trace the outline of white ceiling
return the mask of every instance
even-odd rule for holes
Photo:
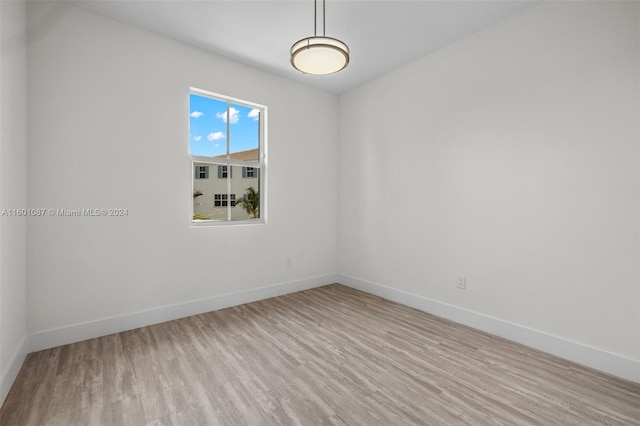
[[[301,74],[290,66],[289,48],[299,39],[313,35],[313,0],[238,0],[228,1],[206,0],[174,0],[170,1],[138,0],[70,0],[73,4],[120,21],[212,52],[255,67],[334,93],[342,93],[441,48],[530,6],[534,1],[522,0],[485,1],[433,0],[392,1],[372,0],[326,0],[326,35],[340,39],[348,44],[351,51],[350,65],[339,73],[327,76],[311,76]],[[319,16],[319,33],[321,30],[321,21]]]

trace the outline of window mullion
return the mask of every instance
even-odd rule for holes
[[[226,158],[230,160],[230,124],[229,119],[230,117],[229,112],[230,108],[230,104],[228,101],[226,104],[226,136],[227,134],[226,141]]]
[[[231,221],[231,174],[232,166],[228,166],[227,180],[227,200],[228,198],[227,205],[227,221]]]
[[[227,221],[231,221],[231,187],[232,165],[227,161],[227,167],[228,171],[227,176],[227,196],[228,200],[227,205]],[[226,136],[226,157],[228,161],[230,158],[230,113],[229,115],[230,108],[230,104],[228,101],[226,104]]]

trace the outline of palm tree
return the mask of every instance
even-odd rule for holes
[[[259,195],[259,191],[257,191],[251,186],[248,188],[246,188],[247,193],[245,193],[242,199],[236,201],[236,206],[240,206],[243,207],[249,216],[249,217],[254,219],[259,218],[259,203],[260,199]]]

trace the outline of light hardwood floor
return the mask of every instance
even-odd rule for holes
[[[398,425],[481,425],[490,424],[527,425],[640,425],[640,384],[629,382],[341,285],[336,284],[29,354],[17,379],[0,412],[0,425],[273,425],[277,424]]]

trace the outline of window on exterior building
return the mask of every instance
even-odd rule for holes
[[[209,166],[196,166],[195,169],[195,173],[194,178],[197,179],[208,179]]]
[[[235,198],[236,198],[235,194],[215,194],[214,197],[214,207],[224,207],[228,206],[228,203],[230,199],[230,206],[234,207],[236,203],[235,202]]]
[[[229,167],[227,166],[218,166],[218,178],[221,179],[227,179],[229,176]]]
[[[242,171],[243,175],[243,178],[256,178],[257,176],[257,169],[253,167],[243,167]]]
[[[192,170],[194,199],[192,211],[192,224],[265,223],[266,135],[266,107],[264,106],[192,88],[190,92],[189,113],[190,126],[189,143],[189,151]]]

